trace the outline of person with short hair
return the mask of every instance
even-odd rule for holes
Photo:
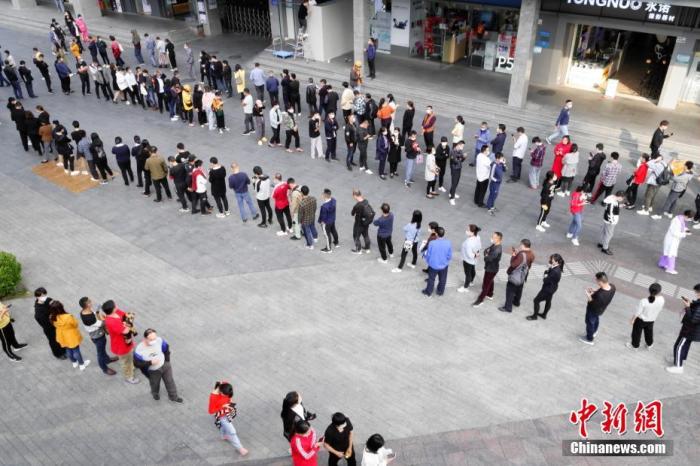
[[[522,163],[528,148],[528,137],[525,133],[525,129],[519,126],[516,130],[516,134],[512,134],[511,136],[513,140],[512,165],[512,170],[510,178],[506,182],[511,183],[519,181],[521,176]]]
[[[681,323],[682,323],[679,335],[673,347],[673,365],[666,367],[666,371],[676,374],[683,374],[683,364],[687,357],[691,343],[700,341],[700,284],[696,284],[693,288],[695,295],[695,299],[691,301],[689,297],[681,297],[684,307],[684,314]]]
[[[134,365],[140,369],[149,380],[152,396],[156,401],[160,399],[160,386],[161,380],[163,381],[169,398],[172,402],[182,403],[182,398],[178,396],[177,389],[173,377],[170,362],[170,348],[167,342],[157,334],[154,329],[149,328],[144,331],[144,339],[138,344],[134,350]]]
[[[118,309],[114,301],[110,299],[106,301],[102,304],[102,310],[106,316],[104,326],[110,337],[110,350],[119,360],[122,369],[122,373],[127,383],[134,384],[139,383],[139,379],[134,376],[133,351],[134,345],[133,338],[134,334],[133,321],[133,315],[125,313],[122,309]]]
[[[535,190],[539,188],[539,184],[540,174],[546,154],[546,147],[538,136],[532,139],[532,144],[530,152],[530,167],[528,179],[530,189],[534,189]]]
[[[551,308],[551,301],[558,288],[564,265],[564,260],[560,254],[552,254],[549,258],[548,268],[544,271],[543,283],[540,290],[533,301],[534,307],[533,314],[525,318],[528,320],[536,320],[539,318],[546,319],[547,315]],[[544,312],[540,315],[540,304],[543,300],[545,303]]]
[[[292,438],[290,443],[293,466],[317,466],[317,451],[323,446],[323,442],[318,439],[315,431],[307,421],[299,421],[295,428],[295,433]]]
[[[380,434],[376,433],[370,436],[365,445],[362,459],[361,466],[386,466],[396,458],[395,454],[392,450],[385,447],[385,442],[383,438]]]
[[[485,208],[484,200],[485,194],[486,194],[489,182],[491,170],[491,164],[492,162],[489,156],[489,149],[488,145],[483,145],[480,151],[476,157],[476,180],[474,198],[474,204],[478,207]]]
[[[511,313],[513,306],[519,307],[524,285],[526,283],[529,272],[535,259],[535,256],[531,248],[531,243],[529,239],[524,238],[520,242],[517,248],[511,247],[511,255],[510,264],[507,270],[508,279],[506,287],[506,294],[504,306],[499,307],[499,311]]]
[[[445,229],[442,227],[437,227],[437,238],[429,242],[424,254],[424,258],[428,266],[428,278],[426,288],[422,290],[422,294],[428,297],[432,296],[435,278],[439,278],[436,293],[439,296],[443,296],[446,285],[448,269],[452,256],[452,246],[450,241],[445,238]]]
[[[620,205],[625,199],[625,191],[619,191],[613,195],[607,196],[603,201],[603,206],[605,207],[603,219],[603,224],[598,245],[602,253],[609,255],[614,255],[609,245],[613,237],[615,228],[619,221],[620,213]]]
[[[583,186],[581,185],[577,187],[570,200],[569,207],[572,218],[566,237],[571,240],[572,244],[579,247],[579,243],[578,239],[582,230],[583,214],[585,207],[589,202],[586,195],[583,190]]]
[[[193,194],[191,214],[201,213],[201,215],[210,215],[212,208],[208,200],[207,193],[208,179],[204,172],[202,160],[194,160],[194,168],[191,175],[191,185],[190,190]],[[199,203],[199,209],[196,208]]]
[[[669,218],[673,218],[673,211],[678,200],[685,192],[694,175],[693,170],[694,165],[692,161],[686,161],[683,168],[683,171],[677,175],[674,175],[671,179],[671,185],[669,193],[662,209],[663,213]]]
[[[80,344],[82,337],[78,328],[78,322],[75,317],[66,312],[61,302],[55,300],[49,305],[50,313],[50,320],[56,329],[56,340],[64,349],[74,368],[79,368],[82,372],[90,364],[90,360],[83,360],[80,348]]]
[[[586,335],[579,337],[579,341],[586,344],[591,345],[595,344],[594,339],[598,332],[600,318],[614,298],[616,291],[615,285],[611,284],[605,272],[599,272],[595,274],[596,285],[598,285],[598,289],[586,288],[587,302],[585,318],[586,328]]]
[[[211,157],[210,160],[209,180],[211,188],[211,192],[217,206],[219,213],[215,215],[218,218],[224,218],[230,215],[229,207],[226,192],[226,169],[221,165],[216,157]]]
[[[587,193],[591,193],[596,184],[596,179],[606,158],[605,152],[603,152],[605,146],[601,143],[596,143],[596,153],[590,152],[588,158],[588,168],[583,180],[583,184]]]
[[[124,144],[121,137],[117,136],[115,139],[115,143],[110,152],[115,155],[116,160],[122,175],[125,185],[129,187],[129,181],[134,182],[134,175],[131,166],[131,149],[125,144]]]
[[[387,264],[387,250],[389,257],[393,258],[393,254],[394,250],[392,240],[394,215],[390,210],[389,204],[383,203],[380,208],[382,214],[373,221],[373,225],[378,227],[377,234],[377,241],[380,254],[380,258],[377,259],[380,263]]]
[[[353,237],[355,248],[350,251],[354,254],[360,254],[363,252],[369,254],[371,244],[368,231],[369,226],[374,220],[375,213],[368,201],[364,197],[359,189],[354,189],[352,193],[353,198],[356,202],[351,211],[351,214],[354,218],[353,233]],[[364,239],[364,248],[362,248],[360,238]]]
[[[53,300],[47,294],[47,290],[43,287],[38,287],[34,292],[35,301],[34,304],[34,318],[41,328],[48,341],[53,356],[58,359],[66,359],[67,357],[64,350],[61,347],[56,340],[55,329],[49,318],[50,314],[49,306]]]
[[[480,294],[471,306],[476,307],[481,306],[485,298],[492,300],[494,291],[494,283],[495,277],[498,273],[499,269],[500,261],[502,254],[502,242],[503,234],[497,230],[491,236],[491,244],[485,249],[483,255],[484,263],[484,274],[482,284],[482,288]]]
[[[215,424],[219,429],[222,439],[228,441],[238,451],[241,456],[247,456],[248,450],[243,447],[233,424],[233,420],[237,415],[236,404],[233,400],[234,391],[232,386],[229,382],[223,381],[217,381],[209,397],[208,413],[214,416]]]
[[[488,189],[489,195],[487,199],[486,207],[490,215],[495,215],[496,210],[495,203],[498,196],[507,167],[505,165],[505,156],[499,151],[495,156],[495,160],[492,164],[490,172]]]
[[[162,195],[161,190],[162,188],[170,201],[173,198],[169,187],[169,183],[167,178],[168,172],[168,167],[163,157],[159,155],[157,147],[153,146],[150,149],[150,154],[145,163],[144,168],[150,175],[150,180],[154,185],[156,192],[156,198],[154,202],[162,202]]]
[[[0,303],[0,342],[5,353],[11,361],[18,362],[22,360],[22,357],[16,355],[13,350],[20,350],[28,345],[25,343],[19,343],[16,338],[14,328],[12,323],[14,319],[12,317],[9,310],[9,306],[1,302]],[[82,365],[80,370],[83,370]]]
[[[289,204],[291,216],[293,220],[292,225],[292,233],[291,240],[300,240],[302,235],[301,224],[299,220],[299,208],[302,197],[299,185],[295,181],[295,179],[291,177],[287,179],[287,184],[289,188]]]
[[[183,162],[183,158],[178,155],[178,157],[170,156],[168,158],[169,166],[169,176],[172,178],[177,198],[181,205],[179,212],[184,213],[189,211],[187,200],[187,176],[188,178],[187,168],[185,167],[186,159]]]
[[[83,297],[79,300],[80,312],[80,316],[83,326],[96,348],[98,365],[105,375],[111,376],[117,373],[107,365],[113,362],[117,362],[118,358],[109,356],[106,350],[107,339],[104,324],[104,314],[99,311],[95,312],[92,306],[92,301],[87,297]]]
[[[270,205],[271,189],[271,181],[268,175],[264,174],[262,168],[256,165],[253,169],[253,179],[252,177],[253,188],[256,194],[256,199],[262,218],[258,226],[262,228],[266,228],[272,224],[272,210]]]
[[[453,147],[450,152],[449,158],[451,183],[449,193],[449,202],[452,206],[456,205],[456,201],[460,196],[456,192],[461,176],[462,168],[463,164],[467,157],[465,156],[463,151],[465,142],[460,139]]]
[[[657,128],[653,134],[652,139],[650,143],[651,154],[652,158],[656,158],[660,155],[659,150],[665,139],[671,137],[675,133],[667,133],[668,128],[669,124],[670,124],[668,120],[662,120]]]
[[[330,189],[325,188],[322,195],[323,204],[321,204],[318,221],[324,234],[325,240],[325,247],[320,251],[324,253],[331,253],[333,249],[332,246],[337,249],[339,246],[338,234],[335,226],[336,218],[336,201],[333,197]]]
[[[481,240],[478,234],[481,230],[476,224],[469,224],[466,230],[466,238],[461,247],[461,254],[465,276],[465,278],[463,286],[459,287],[457,291],[461,293],[467,292],[476,275],[475,267],[477,258],[481,251]]]
[[[318,234],[315,226],[317,203],[316,198],[310,195],[309,187],[305,185],[300,188],[301,198],[299,202],[298,213],[298,219],[306,241],[306,248],[310,250],[314,250],[314,243],[318,241]]]
[[[316,110],[309,120],[310,155],[312,159],[315,159],[317,154],[319,159],[323,158],[324,154],[323,147],[321,139],[321,126],[322,126],[320,114]]]
[[[647,176],[648,169],[649,155],[645,153],[641,155],[636,168],[632,176],[628,180],[628,187],[625,193],[626,197],[625,208],[629,210],[633,210],[636,208],[636,204],[638,189],[640,185],[644,184]]]
[[[355,122],[355,116],[349,113],[346,117],[346,123],[344,127],[344,136],[347,149],[346,160],[346,166],[349,171],[352,171],[352,166],[356,165],[353,160],[355,151],[357,146],[358,132]]]
[[[274,200],[274,206],[275,212],[281,231],[277,232],[277,236],[286,236],[293,233],[292,227],[293,223],[289,206],[289,198],[288,193],[289,189],[289,185],[282,180],[282,174],[276,173],[274,179],[274,188],[271,196]]]
[[[242,134],[246,136],[254,132],[255,128],[253,118],[253,114],[254,100],[248,88],[246,88],[242,91],[244,96],[240,104],[243,110],[244,116],[244,124],[245,128]]]
[[[611,159],[608,162],[603,170],[603,173],[599,182],[591,199],[591,204],[595,203],[602,193],[603,199],[607,197],[613,192],[618,176],[621,171],[622,167],[618,160],[619,160],[619,152],[612,152],[610,155]]]
[[[356,460],[353,442],[354,435],[353,426],[349,418],[340,412],[336,412],[332,416],[330,425],[326,428],[323,440],[323,445],[329,453],[328,466],[336,466],[340,460],[345,459],[348,466],[356,466]]]
[[[570,116],[571,110],[573,106],[573,102],[571,99],[567,99],[564,104],[561,110],[555,123],[555,127],[556,131],[547,137],[546,140],[547,144],[552,144],[552,138],[562,137],[562,138],[570,134],[568,128],[570,121]]]
[[[330,111],[326,113],[326,118],[324,122],[324,126],[326,141],[325,160],[329,162],[336,159],[337,133],[339,128],[339,124],[335,118],[335,112]]]
[[[252,220],[256,220],[259,216],[251,198],[249,192],[250,179],[246,173],[241,171],[239,166],[235,161],[231,165],[231,174],[228,178],[229,188],[233,189],[238,206],[241,219],[244,223],[248,221],[248,216],[246,212],[246,204]]]
[[[636,311],[631,320],[633,327],[631,335],[631,342],[626,342],[626,347],[635,350],[639,348],[642,333],[644,333],[645,342],[648,350],[652,349],[654,342],[653,333],[654,323],[657,317],[663,308],[665,303],[664,297],[660,295],[663,287],[658,283],[654,283],[648,287],[649,296],[639,301]]]

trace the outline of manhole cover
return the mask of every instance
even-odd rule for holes
[[[539,95],[548,96],[555,95],[556,93],[557,92],[553,90],[549,90],[545,89],[546,90],[541,90],[537,91],[538,96]]]

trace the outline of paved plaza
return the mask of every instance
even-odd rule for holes
[[[95,364],[82,373],[51,357],[43,335],[33,319],[33,299],[15,299],[13,308],[19,340],[31,343],[17,365],[0,356],[1,465],[114,465],[127,463],[174,465],[290,465],[279,416],[283,396],[290,390],[300,390],[307,408],[318,413],[315,429],[324,430],[333,412],[342,411],[353,421],[358,452],[369,435],[379,431],[398,455],[395,465],[532,464],[698,464],[700,356],[692,347],[683,376],[672,376],[664,370],[679,328],[680,296],[691,296],[700,263],[699,237],[693,236],[682,242],[676,277],[661,272],[656,266],[669,220],[654,221],[624,210],[613,241],[614,257],[603,256],[596,247],[604,213],[599,205],[586,208],[580,248],[564,237],[570,220],[567,199],[555,197],[547,234],[535,231],[539,195],[522,184],[502,186],[495,217],[473,206],[474,171],[465,165],[455,208],[443,196],[428,201],[419,165],[414,187],[345,169],[344,165],[256,145],[252,136],[242,137],[243,117],[236,98],[225,101],[226,121],[232,132],[222,135],[170,121],[165,115],[81,96],[75,77],[72,96],[49,95],[32,66],[38,98],[24,100],[26,109],[41,104],[66,126],[76,118],[87,132],[97,131],[109,148],[114,137],[142,135],[164,155],[173,155],[178,141],[203,160],[216,155],[227,168],[234,159],[250,174],[254,165],[295,178],[317,196],[328,186],[337,198],[341,248],[328,256],[240,220],[229,192],[232,215],[224,219],[179,214],[174,200],[156,204],[119,180],[75,195],[32,172],[40,158],[24,152],[5,108],[0,113],[0,139],[4,142],[0,167],[0,249],[14,253],[22,263],[25,287],[44,286],[74,314],[81,295],[99,302],[113,298],[119,307],[136,313],[138,328],[154,327],[171,345],[174,374],[184,405],[152,400],[145,380],[134,386],[103,376]],[[377,212],[381,202],[389,202],[395,215],[394,244],[401,247],[401,229],[415,209],[444,226],[455,250],[445,296],[427,299],[420,294],[424,276],[418,269],[392,275],[393,264],[378,264],[373,231],[373,254],[351,255],[352,188],[361,188]],[[578,431],[567,419],[585,397],[597,403],[663,400],[666,438],[674,441],[674,456],[662,459],[608,459],[562,457],[560,441],[575,439]],[[504,232],[504,251],[522,238],[530,238],[537,258],[520,307],[510,315],[496,311],[504,298],[505,274],[498,275],[495,299],[474,310],[475,293],[456,293],[464,278],[458,252],[467,223],[478,223],[485,243],[493,230]],[[466,115],[465,140],[484,118],[516,128],[524,117],[529,137],[550,132],[559,104],[543,102],[521,113],[495,103],[490,114],[478,117],[479,105],[459,107],[468,97],[457,92],[450,105],[450,85],[416,93],[404,82],[380,79],[368,86],[379,96],[391,88],[401,103],[411,97],[417,104],[416,127],[424,109],[439,94],[437,136],[449,134],[454,114]],[[617,182],[620,189],[662,115],[652,110],[644,128],[642,103],[604,103],[631,112],[629,119],[595,121],[593,100],[570,125],[583,155],[594,148],[598,130],[609,152],[620,148],[624,169]],[[209,391],[220,378],[233,382],[239,409],[235,424],[249,457],[242,459],[220,438],[206,409]],[[653,280],[662,283],[668,304],[657,321],[653,351],[625,349],[636,304]],[[584,331],[585,289],[596,271],[607,271],[619,292],[602,319],[600,334],[592,347],[576,341]],[[558,252],[566,259],[565,273],[547,321],[526,321],[549,254]],[[194,43],[192,49],[213,48],[247,67],[266,44],[234,35]],[[32,45],[49,51],[43,34],[0,28],[0,44],[18,59],[29,60]],[[690,159],[698,134],[679,122],[676,139],[668,140],[668,150]],[[343,69],[334,64],[319,66],[337,89]],[[691,208],[699,186],[694,180],[678,208]],[[83,354],[95,362],[94,348],[84,333]],[[697,109],[679,109],[678,119],[697,118]],[[302,84],[314,65],[298,62]],[[308,149],[308,131],[301,125],[302,148]],[[591,428],[600,437],[597,415]],[[9,88],[1,88],[0,98],[7,99]],[[370,168],[376,169],[370,144]],[[295,62],[279,63],[294,71]],[[477,266],[479,284],[484,267]]]

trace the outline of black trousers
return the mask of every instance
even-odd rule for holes
[[[477,181],[476,184],[474,198],[474,203],[480,207],[484,205],[484,200],[485,194],[487,190],[489,180],[487,179],[483,181]]]
[[[434,133],[431,131],[432,132],[428,132],[424,133],[424,140],[427,148],[434,147],[433,138]]]
[[[270,198],[263,200],[257,199],[257,203],[262,217],[261,224],[271,224],[273,215],[272,210],[270,203]]]
[[[476,275],[476,270],[474,264],[470,264],[463,260],[463,267],[465,275],[464,288],[468,288],[474,280]]]
[[[199,212],[204,216],[208,210],[211,209],[206,192],[200,193],[193,193],[191,213],[195,214]],[[199,204],[199,211],[197,208],[197,204]]]
[[[105,100],[112,100],[114,97],[113,93],[108,84],[95,82],[95,90],[97,99],[101,98],[100,97],[100,90],[104,91],[103,92],[103,96]]]
[[[62,90],[66,94],[70,92],[70,77],[60,77],[61,86]]]
[[[20,345],[19,344],[16,339],[12,323],[7,323],[9,324],[0,330],[0,342],[4,351],[8,357],[13,358],[16,356],[11,349],[16,348]]]
[[[161,188],[164,190],[168,198],[172,200],[171,190],[170,192],[169,184],[166,177],[152,181],[154,185],[156,193],[156,200],[162,200]]]
[[[272,127],[272,136],[269,141],[269,144],[280,144],[281,140],[280,139],[280,127],[278,126],[276,127]]]
[[[108,164],[107,157],[97,157],[94,162],[103,180],[106,180],[108,174],[111,178],[114,174]]]
[[[354,224],[353,229],[353,238],[355,245],[356,250],[366,249],[365,250],[370,249],[370,244],[371,244],[368,231],[369,227],[366,225]],[[363,238],[365,247],[361,249],[361,243],[360,238]]]
[[[44,326],[40,324],[45,335],[47,339],[52,353],[56,358],[60,358],[65,355],[65,351],[56,340],[55,327],[52,325]]]
[[[44,79],[45,83],[47,87],[48,92],[52,92],[50,75],[48,72],[46,74],[42,74],[42,76]]]
[[[289,206],[287,206],[283,209],[275,208],[275,213],[282,232],[286,232],[287,230],[292,228],[292,221],[291,214]],[[287,223],[286,222],[287,227],[285,227],[285,218]]]
[[[443,187],[446,169],[447,159],[443,159],[445,160],[436,161],[436,164],[439,169],[439,172],[437,176],[438,178],[438,187]]]
[[[506,298],[504,307],[508,312],[512,312],[512,306],[518,307],[520,306],[520,302],[524,285],[515,285],[510,282],[508,282],[506,286]]]
[[[145,187],[144,193],[150,193],[149,184],[150,186],[150,177],[148,173],[144,168],[144,164],[137,161],[137,175],[138,187]],[[147,183],[144,186],[144,180]]]
[[[186,209],[188,208],[187,199],[187,185],[185,184],[175,184],[175,190],[178,201],[181,203],[182,209]]]
[[[638,189],[639,185],[631,182],[626,191],[627,204],[630,206],[634,206],[636,204]]]
[[[328,464],[328,466],[334,466],[338,465],[339,461],[341,461],[341,458],[337,457],[336,455],[332,454],[329,453]],[[356,466],[355,450],[354,446],[350,457],[346,459],[347,463],[347,466]]]
[[[653,333],[654,321],[647,322],[637,317],[634,322],[632,331],[631,336],[631,343],[634,348],[638,348],[640,344],[642,333],[644,333],[645,342],[647,346],[652,346],[654,342]]]
[[[296,149],[300,147],[300,140],[298,131],[292,130],[286,130],[285,149],[289,149],[291,142],[292,138],[294,138],[295,145]]]
[[[25,151],[29,151],[28,138],[28,133],[24,130],[18,130],[22,145]]]
[[[596,179],[600,171],[588,171],[585,175],[582,183],[585,192],[589,193],[594,189]]]
[[[130,161],[128,162],[117,162],[122,175],[125,185],[129,187],[130,180],[133,184],[134,180],[134,175],[132,170]]]
[[[339,243],[338,234],[334,223],[326,224],[323,225],[323,230],[326,241],[326,248],[331,250],[331,243],[337,246]]]
[[[534,308],[533,315],[539,315],[540,313],[540,303],[544,301],[545,305],[544,307],[544,311],[541,315],[546,317],[551,307],[551,302],[553,297],[553,293],[548,292],[544,290],[540,290],[536,296],[533,301]]]
[[[418,243],[414,242],[410,250],[412,254],[412,260],[411,264],[415,266],[417,261],[417,244]],[[404,265],[409,251],[402,247],[400,262],[398,266],[399,269],[402,269]]]
[[[520,158],[516,157],[512,157],[512,170],[511,179],[515,180],[519,180],[521,176],[522,161],[524,161]]]
[[[393,255],[394,251],[392,240],[391,236],[387,237],[383,237],[377,236],[378,249],[383,260],[387,260],[387,250],[389,255]]]
[[[332,159],[336,159],[336,148],[337,138],[326,138],[327,144],[325,155],[326,160]]]
[[[289,95],[289,106],[291,106],[297,114],[300,114],[301,112],[300,95],[296,94],[292,94],[294,95]]]
[[[373,78],[376,77],[375,72],[375,59],[369,60],[368,58],[369,77]]]
[[[368,168],[367,165],[367,144],[364,144],[360,143],[359,145],[358,143],[359,155],[359,164],[360,168]]]
[[[213,195],[215,202],[220,213],[228,212],[229,211],[229,207],[227,198],[225,194],[220,194],[222,195]]]

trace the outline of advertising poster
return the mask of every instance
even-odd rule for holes
[[[391,21],[391,45],[394,45],[404,47],[409,47],[410,17],[410,0],[395,0],[392,2]]]
[[[377,11],[374,17],[370,21],[370,36],[377,41],[377,50],[381,52],[390,52],[391,46],[392,29],[391,24],[391,13],[381,11]]]

